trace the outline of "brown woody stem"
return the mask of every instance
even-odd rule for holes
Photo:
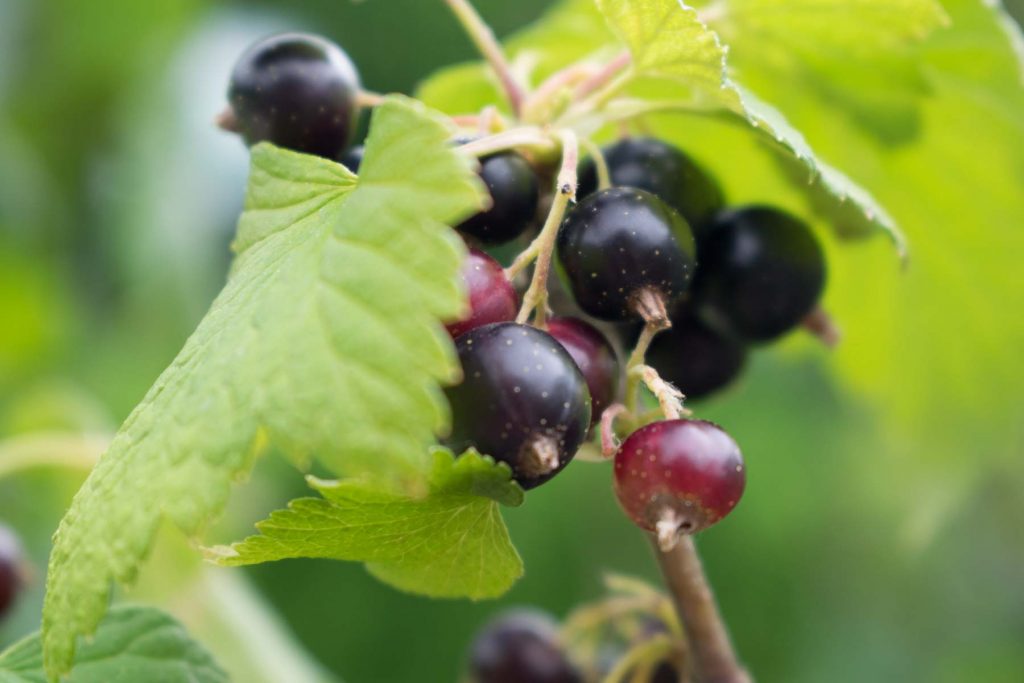
[[[704,571],[692,537],[686,534],[667,552],[662,550],[653,536],[651,538],[655,556],[679,617],[684,626],[691,654],[696,680],[702,683],[752,683],[752,679],[738,660],[726,628]]]

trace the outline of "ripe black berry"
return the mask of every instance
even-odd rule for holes
[[[510,465],[516,480],[526,489],[540,485],[555,475],[571,460],[587,433],[591,417],[590,397],[585,379],[567,351],[547,333],[529,326],[513,323],[496,323],[474,329],[459,337],[455,342],[463,371],[463,382],[446,390],[451,407],[453,426],[447,444],[457,452],[472,447]]]
[[[355,145],[346,150],[342,155],[339,160],[345,166],[354,173],[358,173],[361,164],[365,153],[365,147],[362,145]]]
[[[747,353],[744,345],[715,331],[691,312],[672,317],[673,326],[655,337],[646,354],[646,362],[657,370],[662,378],[670,382],[682,391],[688,399],[696,399],[706,396],[727,385],[738,376],[744,367]]]
[[[615,399],[619,385],[620,369],[618,359],[611,344],[601,332],[585,321],[575,318],[553,318],[548,321],[548,331],[570,354],[586,380],[592,401],[591,423],[598,421],[602,413]]]
[[[689,157],[674,146],[653,138],[627,138],[602,149],[612,185],[638,188],[656,195],[675,209],[686,219],[695,233],[699,233],[724,205],[723,195],[716,181]],[[597,189],[597,176],[594,161],[588,158],[581,164],[578,194],[585,197]]]
[[[826,267],[822,250],[808,226],[796,217],[771,207],[753,206],[728,212],[720,216],[701,243],[701,269],[695,286],[697,299],[707,314],[737,337],[754,342],[769,341],[798,325],[814,308],[824,287]]]
[[[324,38],[310,34],[286,33],[264,39],[250,47],[238,60],[231,75],[228,97],[238,129],[248,145],[265,140],[283,147],[336,160],[348,143],[355,124],[359,78],[355,67],[342,49]]]
[[[0,620],[4,617],[12,606],[23,585],[23,568],[25,560],[24,553],[17,535],[7,526],[0,524]]]
[[[524,232],[535,216],[539,199],[539,185],[536,175],[531,167],[523,157],[513,152],[503,152],[481,159],[480,176],[488,188],[492,201],[491,208],[475,215],[458,226],[459,231],[487,244],[496,244],[510,241]]]
[[[611,320],[624,320],[637,317],[645,295],[656,294],[664,307],[671,307],[681,299],[688,287],[696,266],[694,238],[685,220],[664,202],[648,192],[629,188],[611,188],[591,195],[579,203],[565,219],[558,234],[557,249],[559,261],[576,301],[583,310],[596,317]]]
[[[461,274],[468,294],[469,314],[461,320],[446,326],[452,337],[457,337],[473,329],[487,324],[514,320],[518,312],[519,304],[518,296],[511,284],[505,276],[501,265],[494,259],[482,251],[471,248],[461,269]]]
[[[726,516],[737,505],[745,486],[745,468],[739,448],[730,436],[718,426],[706,421],[679,419],[652,423],[631,434],[622,444],[615,457],[615,489],[619,502],[632,520],[640,527],[658,533],[661,543],[672,542],[680,532],[690,534],[703,530]]]
[[[473,683],[582,683],[583,678],[568,658],[558,641],[557,625],[551,617],[544,613],[532,610],[513,610],[499,616],[484,627],[473,643],[470,656],[470,676]]]

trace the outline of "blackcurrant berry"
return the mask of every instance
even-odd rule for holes
[[[747,352],[743,344],[717,332],[691,313],[672,316],[672,327],[655,337],[646,354],[646,362],[657,370],[662,378],[672,383],[683,392],[688,399],[696,399],[706,396],[727,385],[739,375],[745,364]]]
[[[266,140],[283,147],[336,160],[348,143],[355,125],[359,79],[356,69],[344,51],[330,40],[310,34],[286,33],[264,39],[251,46],[238,60],[231,75],[228,97],[238,130],[249,145]]]
[[[365,153],[365,147],[362,145],[355,145],[346,150],[342,155],[339,160],[345,166],[354,173],[358,173],[361,164]]]
[[[671,542],[679,532],[691,534],[707,528],[727,515],[737,505],[745,486],[745,467],[739,448],[730,436],[717,425],[699,420],[676,419],[652,423],[634,432],[621,445],[615,457],[614,472],[617,498],[629,517],[641,528],[657,532],[661,542]]]
[[[557,624],[548,614],[533,610],[512,610],[501,615],[486,625],[474,641],[470,655],[470,668],[471,680],[475,683],[582,683],[583,679],[558,642]]]
[[[701,268],[695,288],[697,299],[708,316],[737,337],[754,342],[762,342],[776,338],[799,324],[814,308],[824,287],[826,268],[823,252],[809,226],[794,216],[771,207],[751,206],[727,212],[718,218],[701,244]]]
[[[580,202],[564,220],[557,237],[557,251],[560,265],[576,301],[584,311],[596,317],[611,320],[623,320],[640,317],[645,298],[655,295],[665,308],[670,308],[683,298],[696,267],[694,238],[685,220],[664,202],[648,192],[630,188],[611,188],[591,195]]]
[[[11,529],[4,525],[0,524],[0,620],[9,611],[23,586],[23,569],[25,561],[23,549],[17,536]]]
[[[627,138],[602,149],[612,185],[638,188],[656,195],[675,209],[687,220],[695,233],[699,233],[725,204],[722,192],[716,181],[688,156],[674,146],[653,138]],[[586,196],[598,189],[595,162],[588,158],[581,164],[578,196]]]
[[[486,324],[514,320],[518,312],[519,304],[518,296],[511,284],[505,276],[501,265],[494,259],[482,251],[471,248],[460,270],[468,296],[469,312],[467,317],[446,326],[453,338],[457,337],[471,330]]]
[[[567,351],[547,333],[530,326],[513,323],[497,323],[473,329],[455,340],[463,371],[463,382],[446,390],[452,412],[452,431],[447,442],[456,453],[471,447],[509,465],[516,480],[525,490],[540,485],[555,475],[572,459],[588,431],[591,416],[590,397],[585,379]]]
[[[592,325],[580,319],[565,317],[548,320],[548,331],[570,354],[586,380],[592,402],[591,423],[598,421],[602,413],[615,399],[618,390],[620,375],[620,366],[615,351],[606,337]]]
[[[469,218],[456,228],[461,232],[473,237],[486,244],[497,244],[511,241],[524,232],[534,219],[539,201],[539,183],[531,166],[522,156],[513,152],[503,152],[481,159],[480,176],[487,187],[492,201],[490,208]]]

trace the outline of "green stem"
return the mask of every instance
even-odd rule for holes
[[[578,143],[575,133],[567,129],[559,132],[562,143],[562,160],[551,208],[541,232],[527,250],[536,252],[536,263],[531,283],[523,298],[522,306],[517,317],[517,323],[526,323],[532,311],[536,311],[534,324],[538,327],[544,328],[547,310],[547,283],[558,231],[570,201],[574,199],[577,185]]]
[[[524,90],[515,77],[500,45],[491,30],[472,6],[468,0],[444,0],[461,24],[479,51],[488,62],[498,78],[514,116],[519,119],[525,97]]]
[[[582,138],[581,145],[587,152],[593,161],[595,166],[598,184],[597,190],[604,190],[611,187],[610,172],[604,155],[599,146],[588,138]]]
[[[550,149],[556,146],[550,135],[535,127],[518,127],[469,142],[461,146],[460,151],[470,155],[480,157],[518,147],[538,147],[546,149]]]

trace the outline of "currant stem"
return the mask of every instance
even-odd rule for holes
[[[629,51],[624,51],[607,63],[602,69],[580,84],[573,95],[576,101],[582,100],[603,87],[616,77],[627,67],[631,64],[632,58]]]
[[[459,21],[477,48],[493,69],[500,82],[514,116],[519,119],[525,97],[524,89],[515,77],[501,47],[490,28],[482,19],[468,0],[444,0]]]
[[[611,182],[609,169],[603,153],[598,145],[588,138],[581,139],[581,146],[587,151],[594,163],[597,177],[598,184],[597,188],[599,191],[607,189],[611,187]]]
[[[618,449],[619,443],[614,430],[614,422],[616,418],[627,411],[626,406],[620,403],[614,403],[604,410],[601,416],[600,425],[600,437],[603,457],[609,459],[613,457]]]
[[[469,142],[460,148],[463,152],[475,156],[480,157],[517,147],[530,147],[528,146],[551,148],[556,144],[549,135],[534,127],[518,127]],[[480,119],[478,118],[474,120],[479,125]]]
[[[575,197],[577,181],[578,143],[575,133],[566,129],[559,132],[562,142],[562,159],[561,166],[556,182],[556,189],[550,210],[541,232],[525,252],[535,251],[536,263],[531,283],[523,298],[523,302],[516,321],[521,324],[526,323],[531,313],[536,310],[534,324],[542,329],[545,325],[547,297],[547,282],[558,231],[568,205]],[[516,267],[515,261],[509,270]]]
[[[360,107],[374,107],[382,103],[385,99],[385,95],[371,91],[361,90],[356,94],[356,104]]]
[[[670,638],[664,635],[660,635],[649,639],[633,647],[617,661],[613,669],[601,679],[602,683],[624,683],[630,680],[636,680],[631,676],[627,678],[634,670],[645,664],[651,665],[673,652],[674,644]]]
[[[668,552],[661,550],[655,537],[651,536],[655,556],[667,587],[671,595],[677,612],[686,632],[697,680],[703,683],[752,683],[752,679],[739,662],[704,571],[692,537],[686,534]]]

